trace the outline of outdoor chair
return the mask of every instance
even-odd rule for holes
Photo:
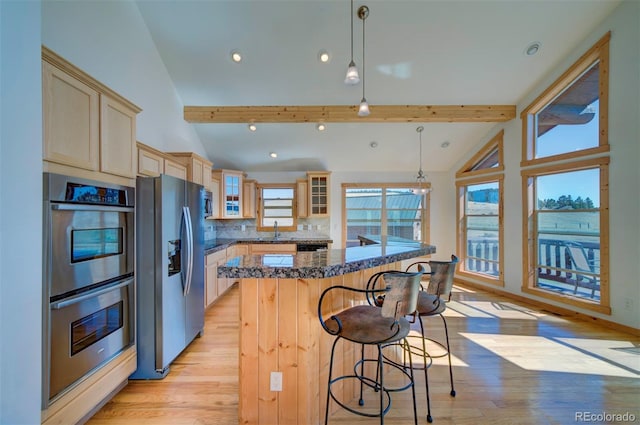
[[[582,244],[574,242],[565,242],[564,245],[571,261],[571,268],[576,271],[574,282],[574,294],[576,294],[579,286],[584,288],[591,289],[591,298],[595,297],[595,291],[600,289],[599,271],[594,262],[589,260],[585,249]]]

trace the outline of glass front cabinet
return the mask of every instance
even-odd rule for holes
[[[308,192],[309,200],[308,217],[325,217],[329,215],[330,185],[330,172],[308,172]]]
[[[212,179],[218,181],[220,185],[220,211],[219,218],[243,218],[242,205],[243,174],[241,171],[225,170],[216,169],[218,170],[212,170]]]

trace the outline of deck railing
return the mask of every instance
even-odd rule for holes
[[[578,287],[583,279],[587,278],[583,275],[575,272],[576,267],[566,249],[566,244],[570,240],[556,239],[539,239],[538,262],[538,279],[574,285],[578,279]],[[465,263],[465,270],[497,277],[500,265],[498,259],[499,248],[497,239],[489,238],[475,238],[467,240],[467,255]],[[585,249],[588,261],[593,264],[598,264],[600,257],[600,244],[596,242],[580,242]]]

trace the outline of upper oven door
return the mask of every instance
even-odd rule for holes
[[[134,257],[133,239],[134,231],[134,218],[133,207],[123,207],[58,203],[50,203],[50,259],[51,270],[50,297],[54,297],[92,285],[111,280],[133,273]]]

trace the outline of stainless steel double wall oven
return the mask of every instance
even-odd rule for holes
[[[43,285],[44,293],[43,360],[43,408],[94,370],[134,343],[135,296],[134,291],[134,212],[135,188],[44,172]]]

